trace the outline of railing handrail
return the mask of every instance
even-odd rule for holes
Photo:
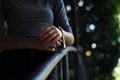
[[[29,80],[45,80],[53,69],[60,61],[66,54],[72,51],[73,52],[77,52],[77,49],[74,47],[71,46],[66,48],[61,50],[48,59],[43,65],[44,66],[40,66],[28,79]]]

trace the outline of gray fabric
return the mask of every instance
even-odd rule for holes
[[[8,21],[7,22],[8,28],[7,33],[9,36],[20,37],[33,36],[38,37],[40,32],[44,30],[48,25],[52,25],[59,26],[63,27],[66,31],[71,32],[72,32],[71,28],[68,22],[64,6],[62,0],[50,0],[52,1],[46,0],[0,0],[0,28],[4,26],[4,20]]]

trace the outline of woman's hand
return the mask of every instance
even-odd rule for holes
[[[56,27],[52,25],[48,26],[42,33],[41,31],[40,38],[42,42],[46,42],[47,43],[46,46],[53,47],[53,48],[57,46],[59,45],[61,45],[62,39],[61,41],[62,36],[62,32]],[[56,46],[55,46],[55,45],[56,45]]]
[[[62,32],[57,28],[56,27],[51,25],[52,26],[48,26],[42,33],[41,31],[40,38],[38,39],[36,39],[35,43],[35,47],[38,49],[48,51],[55,51],[56,47],[61,45],[62,39],[61,41],[62,36]]]
[[[36,39],[35,39],[32,41],[34,46],[32,47],[37,49],[39,50],[48,51],[52,51],[50,52],[55,51],[56,45],[57,44],[53,44],[46,41],[41,40],[38,38]],[[49,46],[50,45],[52,46]]]

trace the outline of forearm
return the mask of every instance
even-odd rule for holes
[[[68,32],[67,32],[63,30],[63,33],[65,40],[67,46],[73,45],[74,41],[74,37],[72,33]]]
[[[34,44],[34,39],[30,38],[32,39],[28,38],[16,38],[4,36],[0,36],[0,49],[3,50],[16,49],[30,48],[33,48],[34,47],[33,42]]]

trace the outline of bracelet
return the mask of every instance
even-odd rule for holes
[[[63,44],[63,48],[66,48],[66,44],[64,35],[63,30],[63,28],[59,26],[59,28],[58,26],[59,30],[62,32],[62,38]]]

